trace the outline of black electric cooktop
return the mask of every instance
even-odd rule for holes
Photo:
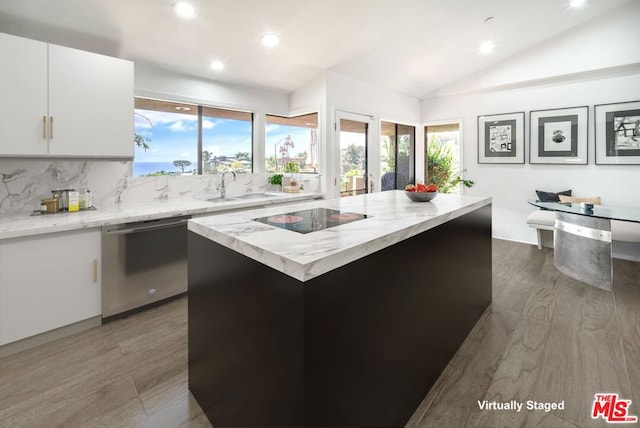
[[[266,217],[256,218],[252,220],[304,234],[325,229],[371,217],[364,214],[355,213],[331,209],[321,208],[316,208],[307,210],[295,211]]]

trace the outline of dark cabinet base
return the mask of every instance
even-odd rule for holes
[[[304,283],[191,232],[189,240],[189,388],[215,427],[349,427],[404,426],[457,349],[491,301],[491,207],[487,206]]]

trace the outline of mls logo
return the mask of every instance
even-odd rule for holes
[[[617,393],[597,393],[594,400],[591,415],[592,419],[597,419],[601,417],[608,423],[636,423],[638,420],[637,416],[629,415],[628,412],[628,408],[632,401],[619,398]]]

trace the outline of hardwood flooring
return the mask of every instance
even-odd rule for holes
[[[186,297],[108,324],[0,360],[0,427],[66,427],[139,427],[143,428],[212,427],[187,388],[187,312]]]
[[[595,392],[616,392],[623,398],[633,400],[629,412],[640,417],[640,263],[614,259],[614,278],[613,293],[597,289],[567,277],[554,268],[553,250],[546,248],[539,250],[534,246],[498,240],[493,241],[493,302],[459,350],[415,413],[407,428],[440,427],[599,427],[608,425],[603,419],[593,420],[590,415]],[[565,402],[565,410],[527,410],[525,406],[520,412],[505,410],[480,410],[478,402],[484,400],[501,402],[533,400],[539,402]]]
[[[493,302],[417,410],[406,427],[600,427],[608,424],[590,419],[590,410],[595,392],[617,392],[624,398],[633,400],[631,414],[640,415],[640,263],[615,260],[613,293],[596,289],[567,277],[553,268],[553,250],[494,239],[493,254]],[[211,426],[187,388],[187,306],[184,298],[0,360],[0,427],[207,427]],[[480,411],[477,400],[506,402],[510,400],[565,401],[565,409],[552,411]]]

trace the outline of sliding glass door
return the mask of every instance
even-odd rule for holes
[[[380,158],[381,190],[404,189],[408,183],[414,183],[415,177],[415,127],[407,125],[381,121]]]
[[[339,187],[341,196],[350,196],[372,192],[369,177],[368,153],[369,144],[369,131],[371,122],[371,118],[368,116],[342,112],[336,112],[336,123],[340,149],[339,154]]]

